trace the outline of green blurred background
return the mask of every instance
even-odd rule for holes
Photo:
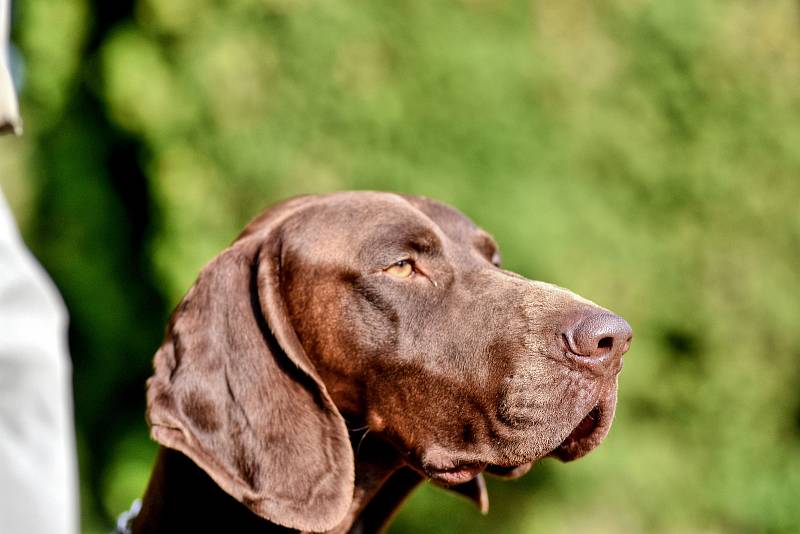
[[[0,180],[29,243],[58,284],[70,309],[76,419],[81,469],[82,522],[86,533],[103,532],[145,487],[155,450],[144,422],[144,383],[170,311],[200,270],[260,209],[290,195],[365,188],[425,194],[455,205],[497,237],[508,268],[570,288],[627,317],[637,335],[623,371],[617,420],[604,445],[574,465],[545,461],[519,482],[490,481],[492,511],[484,518],[466,502],[427,485],[419,490],[400,513],[390,532],[588,532],[800,532],[800,12],[798,1],[704,0],[515,1],[163,0],[15,0],[13,38],[25,60],[24,138],[0,138]]]

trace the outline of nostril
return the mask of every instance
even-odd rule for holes
[[[597,348],[600,349],[609,349],[613,347],[613,338],[611,337],[604,337],[598,341]]]
[[[605,362],[610,362],[623,355],[628,349],[632,335],[631,328],[625,320],[615,314],[607,312],[600,312],[582,317],[562,334],[562,342],[568,350],[577,356]]]

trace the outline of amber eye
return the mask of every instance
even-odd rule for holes
[[[385,272],[394,277],[399,278],[407,278],[413,274],[414,270],[413,266],[411,262],[407,260],[401,260],[391,265],[385,269]]]

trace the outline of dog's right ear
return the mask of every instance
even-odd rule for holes
[[[281,225],[271,220],[259,221],[203,270],[197,281],[174,312],[165,341],[155,356],[155,373],[148,382],[148,417],[153,438],[164,446],[181,451],[205,471],[224,490],[260,516],[285,527],[317,532],[331,529],[343,519],[353,498],[354,460],[345,424],[290,325],[280,287],[280,274],[282,242]]]

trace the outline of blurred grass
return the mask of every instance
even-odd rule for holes
[[[15,37],[28,62],[28,83],[23,95],[27,137],[0,141],[0,180],[25,226],[26,235],[63,290],[72,313],[78,419],[84,479],[85,531],[104,531],[108,514],[116,514],[143,490],[155,448],[147,440],[143,417],[143,381],[169,310],[191,284],[198,271],[262,207],[290,195],[348,189],[385,189],[428,195],[459,207],[498,238],[507,268],[564,285],[626,316],[637,336],[622,376],[618,417],[606,444],[584,460],[567,466],[545,461],[521,481],[492,483],[492,512],[486,517],[434,487],[421,489],[398,516],[391,532],[794,532],[800,530],[800,342],[796,333],[800,318],[800,13],[797,2],[615,0],[603,3],[470,0],[455,3],[282,0],[124,2],[113,8],[96,1],[64,0],[57,9],[39,0],[18,0]]]

